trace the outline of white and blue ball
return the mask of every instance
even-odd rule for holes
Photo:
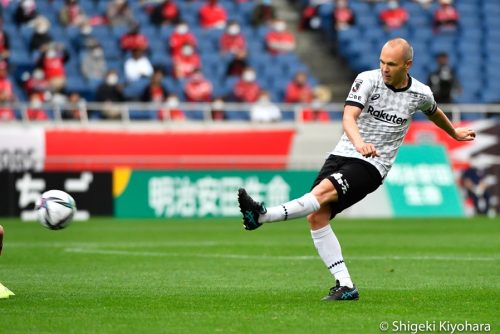
[[[37,213],[38,221],[45,227],[52,230],[59,230],[68,226],[71,222],[76,211],[76,205],[74,199],[66,192],[59,190],[49,190],[42,194],[35,204],[35,209]]]

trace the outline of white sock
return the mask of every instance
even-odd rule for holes
[[[321,258],[329,270],[339,282],[341,286],[346,286],[352,289],[353,285],[350,276],[342,256],[340,244],[329,223],[327,226],[317,230],[311,230],[311,235],[315,246]]]
[[[266,214],[260,215],[259,220],[260,223],[280,221],[297,218],[304,217],[316,211],[321,207],[315,196],[310,193],[306,193],[306,194],[299,198],[280,205],[268,208]]]

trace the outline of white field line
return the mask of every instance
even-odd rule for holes
[[[65,248],[64,252],[75,253],[107,255],[134,256],[145,257],[185,257],[208,258],[240,259],[245,260],[319,260],[318,256],[307,255],[305,256],[284,256],[262,255],[228,254],[223,254],[213,253],[209,254],[203,253],[179,253],[159,252],[139,251],[117,250],[110,250],[94,248],[78,248]],[[350,256],[345,259],[348,260],[371,261],[401,260],[408,261],[408,260],[419,261],[500,261],[499,257],[483,257],[453,256],[442,256],[438,255],[434,256],[429,256]]]

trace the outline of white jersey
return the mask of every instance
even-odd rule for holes
[[[357,120],[357,124],[362,138],[367,143],[373,144],[379,153],[380,157],[366,158],[356,151],[355,147],[344,132],[339,142],[331,154],[362,159],[374,165],[379,171],[382,177],[386,176],[393,164],[398,150],[408,130],[412,116],[418,109],[427,115],[431,115],[436,111],[437,106],[430,88],[410,76],[407,87],[399,89],[389,86],[384,83],[381,71],[377,69],[360,73],[354,81],[346,101],[346,105],[353,105],[359,107],[363,110]]]

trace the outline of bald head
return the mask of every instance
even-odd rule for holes
[[[413,60],[413,49],[409,42],[402,38],[395,38],[386,42],[382,49],[389,48],[394,49],[394,51],[398,50],[401,54],[403,58],[403,61],[408,62],[406,61]]]

